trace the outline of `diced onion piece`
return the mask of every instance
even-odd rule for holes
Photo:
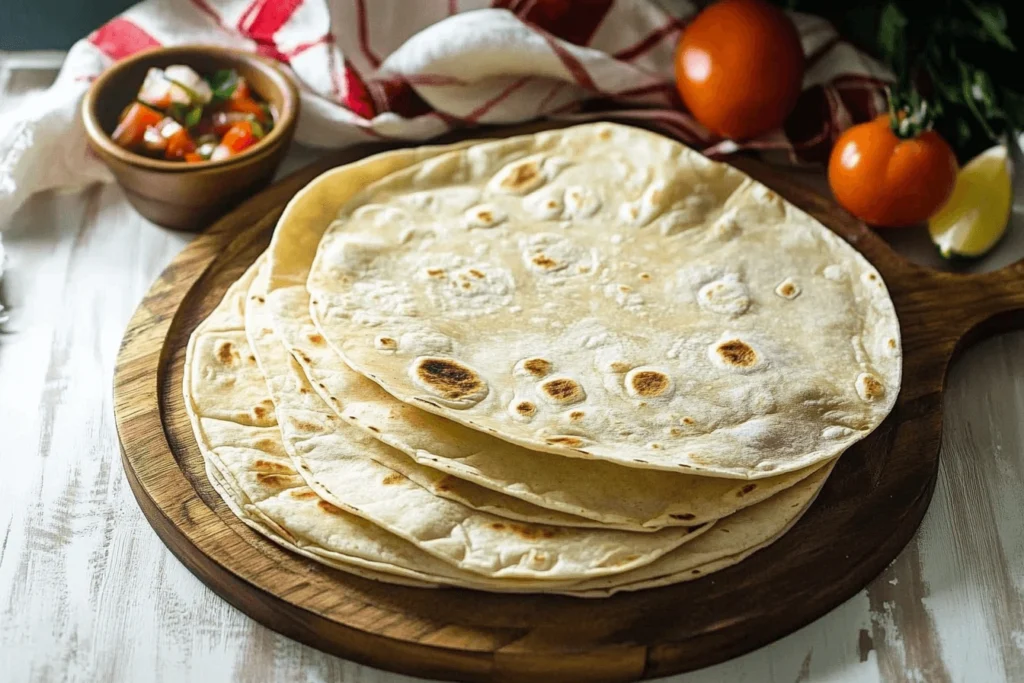
[[[212,161],[216,161],[228,158],[233,155],[231,149],[223,145],[218,145],[211,154],[210,159]]]
[[[150,126],[145,129],[142,142],[145,149],[150,152],[157,153],[162,153],[166,150],[167,144],[167,139],[163,136],[158,128],[154,126]]]
[[[212,91],[209,85],[196,71],[185,65],[174,65],[167,68],[164,73],[166,78],[184,86],[193,92],[196,96],[199,104],[208,104],[212,98]],[[184,100],[174,99],[187,104],[192,104],[191,97],[177,85],[171,92],[177,91],[186,96]]]
[[[172,101],[171,94],[172,83],[165,78],[164,71],[158,68],[150,68],[137,95],[137,99],[154,107],[162,109],[170,105]]]

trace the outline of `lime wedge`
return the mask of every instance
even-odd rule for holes
[[[930,235],[943,257],[948,259],[980,257],[989,251],[1005,233],[1010,217],[1012,201],[1011,179],[1008,165],[1006,148],[1001,145],[985,151],[969,162],[961,169],[957,177],[955,188],[949,200],[928,222]]]

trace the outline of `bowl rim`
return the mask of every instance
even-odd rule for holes
[[[256,53],[213,45],[191,44],[184,45],[148,48],[116,62],[102,72],[89,87],[82,100],[81,117],[90,141],[105,153],[126,164],[154,171],[179,173],[220,169],[244,162],[262,154],[288,138],[297,120],[299,104],[299,94],[295,84],[274,61]],[[184,162],[153,159],[127,150],[116,144],[101,126],[96,109],[105,89],[115,75],[127,68],[163,55],[181,55],[186,65],[188,55],[202,54],[218,59],[247,62],[265,73],[280,93],[283,105],[269,134],[252,147],[226,159],[189,164]]]

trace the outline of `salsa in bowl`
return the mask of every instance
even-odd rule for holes
[[[294,132],[300,106],[297,87],[273,61],[259,55],[221,47],[194,45],[152,49],[114,63],[93,82],[82,101],[81,113],[90,149],[107,165],[135,208],[156,224],[177,229],[198,230],[269,183],[285,155]]]
[[[227,159],[255,145],[273,129],[274,115],[270,104],[263,100],[250,86],[247,80],[234,69],[220,69],[208,75],[202,75],[188,65],[175,64],[166,68],[150,67],[132,103],[125,107],[111,136],[114,142],[125,149],[149,157],[189,163]]]

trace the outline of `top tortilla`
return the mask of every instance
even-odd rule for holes
[[[861,255],[818,222],[740,172],[657,135],[604,122],[481,144],[438,156],[377,181],[350,201],[321,240],[307,284],[314,321],[350,366],[402,401],[528,448],[578,458],[600,458],[627,466],[741,478],[760,478],[801,469],[831,459],[875,429],[894,405],[902,370],[898,320],[880,275]]]

